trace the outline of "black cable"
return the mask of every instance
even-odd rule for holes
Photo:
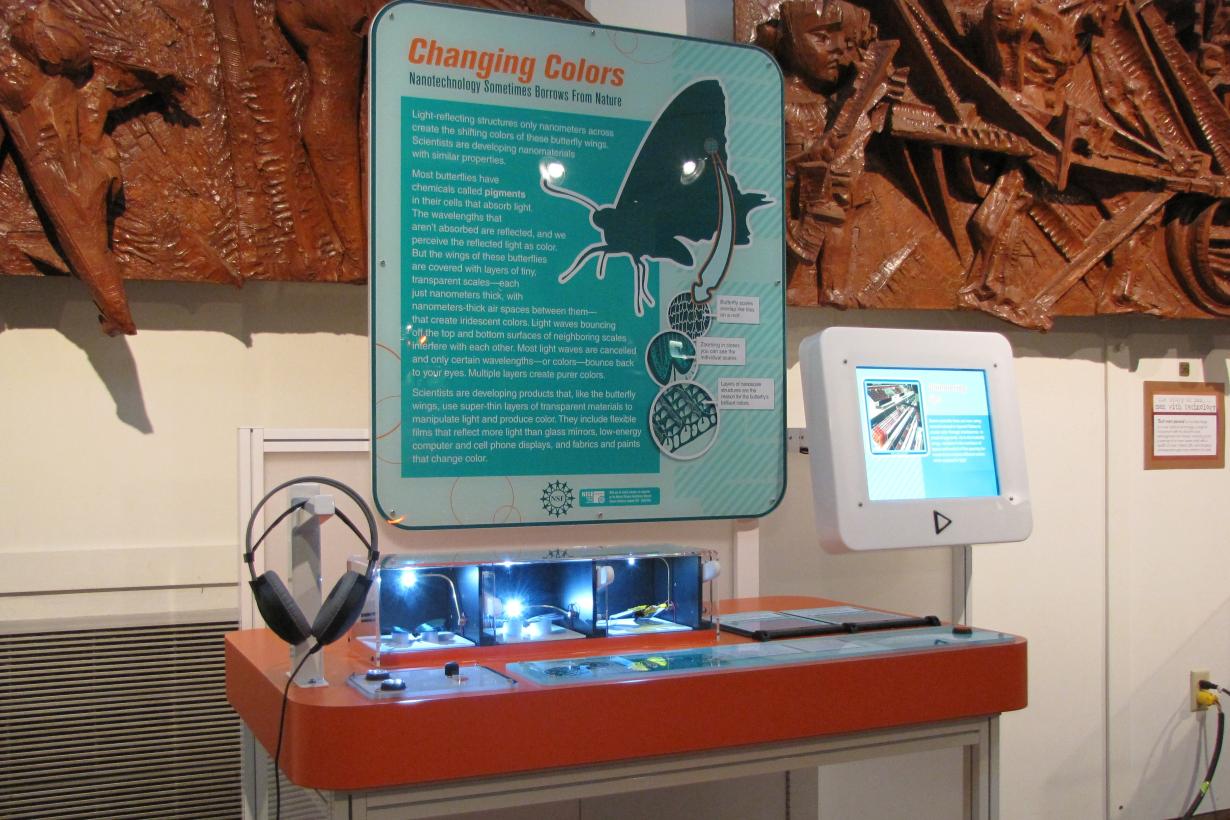
[[[334,512],[365,546],[370,552],[371,546],[368,540],[359,530],[349,517],[339,508],[335,508]]]
[[[378,541],[379,533],[377,529],[374,516],[369,506],[356,491],[344,483],[326,477],[308,475],[282,482],[267,492],[252,510],[245,532],[244,545],[244,558],[255,581],[253,562],[256,549],[277,524],[293,511],[306,505],[307,499],[285,511],[268,527],[254,545],[252,539],[253,531],[258,514],[268,501],[281,490],[302,483],[318,483],[338,490],[349,497],[356,505],[362,513],[367,523],[369,538],[364,538],[351,521],[339,510],[335,510],[339,517],[359,538],[369,552],[369,558],[366,576],[371,577],[375,564],[379,560]]]
[[[359,539],[368,551],[368,562],[364,576],[370,580],[379,557],[378,546],[378,531],[371,509],[357,492],[341,482],[321,476],[302,476],[281,483],[269,490],[253,508],[245,531],[243,560],[247,564],[255,590],[257,580],[254,564],[255,552],[268,535],[290,514],[306,506],[309,499],[304,499],[292,505],[278,516],[264,531],[254,544],[252,537],[259,512],[270,499],[280,491],[295,484],[316,483],[331,487],[347,495],[358,507],[366,520],[369,537],[365,538],[352,521],[338,508],[333,511]],[[291,673],[284,689],[278,726],[277,743],[273,759],[275,780],[275,817],[280,820],[280,756],[283,740],[284,725],[289,697],[289,689],[309,657],[322,649],[323,645],[318,639]]]
[[[1225,714],[1219,702],[1217,702],[1218,715],[1217,730],[1214,748],[1205,776],[1192,803],[1182,817],[1193,817],[1195,812],[1202,801],[1210,786],[1217,766],[1223,743],[1225,724]]]
[[[283,739],[283,731],[288,702],[289,689],[297,676],[309,658],[323,647],[318,643],[313,646],[301,660],[289,677],[284,690],[278,727],[278,731],[275,754],[273,759],[275,784],[275,820],[280,820],[280,806],[281,802],[280,787],[281,778],[279,765]]]
[[[281,513],[265,530],[249,550],[245,552],[244,559],[250,566],[256,550],[263,542],[266,537],[288,516],[294,512],[306,506],[307,500],[305,499],[294,504]],[[366,540],[361,538],[365,544]]]

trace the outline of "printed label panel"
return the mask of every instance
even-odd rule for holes
[[[775,505],[784,487],[784,319],[780,71],[763,52],[748,47],[455,7],[394,2],[373,20],[370,55],[373,485],[380,510],[411,528],[763,515]]]

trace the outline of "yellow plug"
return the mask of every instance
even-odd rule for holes
[[[1200,690],[1196,695],[1196,702],[1201,709],[1206,709],[1217,703],[1219,699],[1217,694],[1213,691],[1209,690]]]

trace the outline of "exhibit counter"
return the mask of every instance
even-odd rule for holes
[[[343,642],[324,649],[325,686],[290,688],[279,765],[289,782],[328,794],[330,803],[340,805],[381,793],[398,804],[400,816],[420,816],[657,786],[652,773],[688,771],[688,782],[749,771],[791,770],[826,761],[826,751],[842,750],[862,756],[945,745],[944,737],[974,753],[972,816],[995,816],[994,744],[997,714],[1027,706],[1027,648],[1025,639],[1003,633],[944,625],[763,641],[712,629],[642,636],[493,646],[415,654],[393,668],[371,669],[361,647]],[[248,729],[271,755],[276,746],[288,665],[288,647],[265,628],[231,633],[226,640],[227,696]],[[722,617],[841,605],[824,599],[780,596],[726,601],[721,606]],[[440,787],[456,799],[440,799]]]

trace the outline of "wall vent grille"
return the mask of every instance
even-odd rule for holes
[[[12,634],[0,626],[0,818],[161,818],[236,818],[241,816],[240,725],[225,696],[223,634],[238,627],[235,619],[203,622],[87,629],[56,629]]]

